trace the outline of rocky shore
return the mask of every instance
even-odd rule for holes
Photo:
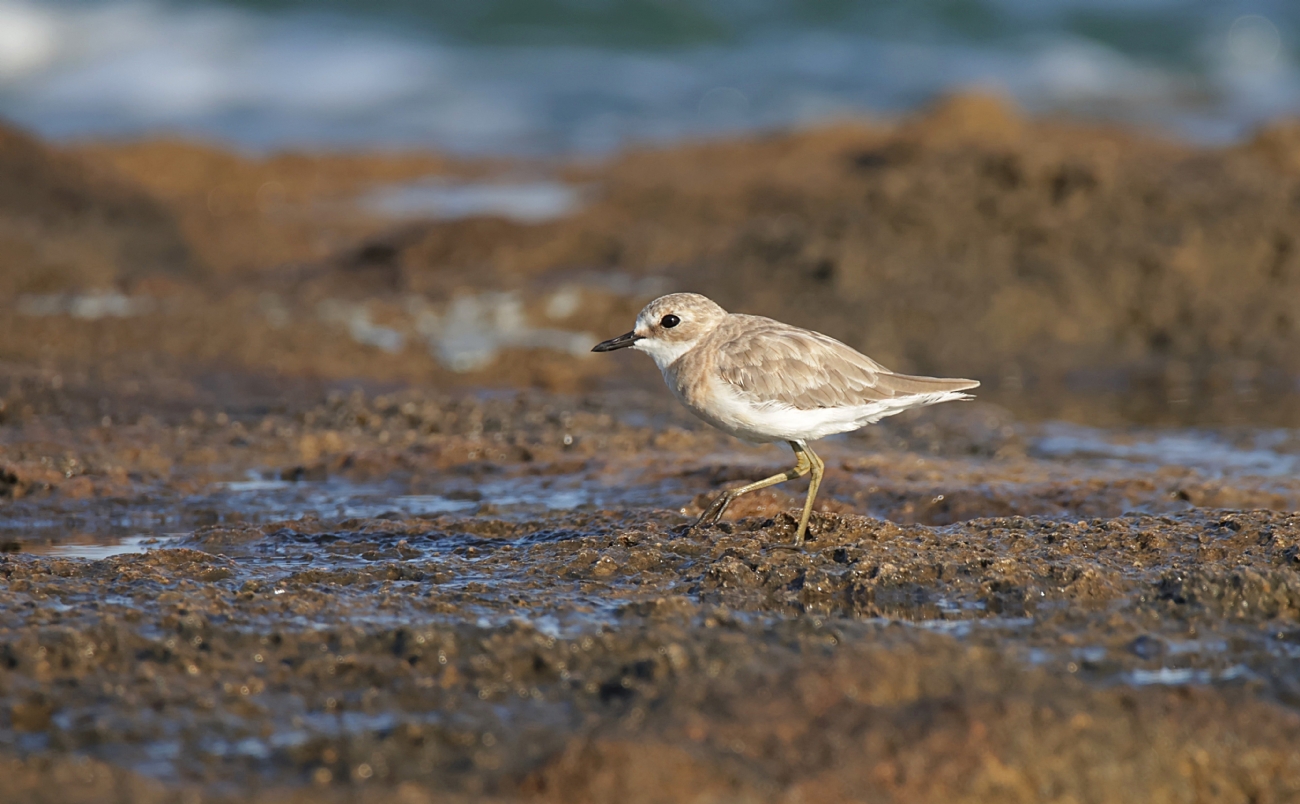
[[[0,800],[20,802],[565,801],[1285,802],[1300,788],[1300,414],[1300,129],[1281,121],[1231,149],[1197,149],[1142,133],[1026,119],[994,97],[958,96],[917,117],[628,152],[601,163],[456,160],[422,153],[241,155],[182,141],[45,144],[13,130],[0,131],[0,688]],[[623,331],[645,300],[670,289],[703,291],[731,309],[771,315],[839,337],[899,370],[980,377],[980,400],[911,414],[823,445],[828,469],[806,552],[783,550],[802,487],[782,486],[742,499],[716,529],[684,529],[719,489],[772,473],[790,456],[720,436],[675,407],[648,359],[586,354],[595,341]]]

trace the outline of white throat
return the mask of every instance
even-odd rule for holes
[[[671,342],[653,338],[643,338],[633,343],[633,348],[647,353],[655,362],[658,368],[662,372],[697,345],[698,340]]]

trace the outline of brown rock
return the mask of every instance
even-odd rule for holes
[[[1011,99],[999,94],[980,92],[965,92],[945,96],[924,113],[903,127],[904,136],[914,137],[931,147],[942,147],[960,144],[986,146],[1010,145],[1019,142],[1027,129],[1027,123]]]
[[[1259,129],[1251,140],[1245,147],[1246,151],[1263,157],[1278,167],[1291,172],[1300,172],[1300,119],[1286,119],[1267,124]]]
[[[14,729],[23,732],[37,732],[46,730],[50,724],[53,708],[46,700],[35,698],[23,702],[12,705],[10,709],[10,714]]]
[[[199,269],[169,212],[141,191],[78,158],[41,143],[21,131],[0,124],[0,251],[6,255],[0,270],[0,298],[22,293],[47,293],[128,286],[152,274],[194,275]]]

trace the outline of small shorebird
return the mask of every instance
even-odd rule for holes
[[[830,435],[855,430],[906,410],[952,400],[971,399],[962,391],[979,386],[979,381],[912,376],[894,373],[848,346],[825,335],[758,316],[731,314],[709,299],[694,293],[675,293],[654,300],[641,311],[631,332],[598,344],[592,351],[606,352],[629,347],[648,353],[659,367],[670,390],[691,412],[720,430],[751,443],[787,442],[795,452],[796,466],[785,472],[722,493],[691,527],[717,522],[731,502],[741,495],[811,473],[809,489],[793,546],[803,543],[816,494],[824,473],[824,463],[808,446],[808,442]]]

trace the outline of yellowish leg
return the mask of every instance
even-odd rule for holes
[[[804,447],[793,442],[788,442],[796,454],[797,464],[790,470],[738,488],[724,491],[703,513],[691,527],[695,528],[705,524],[712,524],[717,522],[731,503],[737,498],[745,494],[806,475],[811,471],[819,478],[819,467],[822,461]]]
[[[811,477],[807,497],[794,542],[794,547],[801,547],[804,541],[814,501],[824,474],[825,465],[822,459],[805,446],[804,451],[801,455],[806,454],[811,463]]]

